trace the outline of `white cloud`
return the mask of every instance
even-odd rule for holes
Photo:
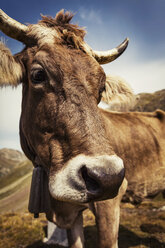
[[[103,23],[100,12],[98,10],[90,9],[89,10],[84,8],[85,7],[81,7],[78,13],[80,14],[80,17],[83,21],[88,22],[89,22],[88,24],[90,23],[101,24]]]

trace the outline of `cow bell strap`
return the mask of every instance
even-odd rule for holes
[[[50,209],[50,199],[48,185],[48,176],[46,172],[43,167],[39,166],[33,168],[33,171],[31,185],[30,193],[29,202],[28,208],[29,212],[33,213],[35,218],[37,218],[39,217],[39,213],[45,213],[49,211]]]

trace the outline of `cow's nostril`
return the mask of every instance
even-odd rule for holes
[[[85,165],[81,168],[81,174],[86,186],[86,189],[91,193],[95,194],[99,192],[100,190],[100,186],[98,182],[93,178],[89,175],[88,170]]]

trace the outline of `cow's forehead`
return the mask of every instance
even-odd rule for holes
[[[47,27],[44,26],[39,24],[35,24],[37,25],[31,25],[30,28],[29,35],[33,37],[38,41],[38,45],[41,46],[43,46],[45,44],[49,44],[50,46],[54,44],[56,40],[60,40],[60,36],[58,32],[55,28]]]
[[[94,57],[87,53],[82,50],[84,49],[73,49],[64,44],[58,41],[61,39],[54,36],[54,35],[56,31],[52,30],[51,34],[46,30],[44,34],[45,35],[47,31],[49,33],[47,37],[39,39],[39,43],[40,45],[35,46],[35,50],[31,52],[30,61],[31,66],[38,63],[42,65],[46,70],[46,67],[49,71],[53,70],[54,71],[56,67],[62,69],[66,74],[73,73],[73,71],[75,75],[87,75],[88,73],[88,77],[91,75],[104,74],[104,70],[103,69],[95,59]],[[45,30],[46,28],[41,26],[41,30]],[[85,71],[81,68],[86,68],[86,70]],[[50,43],[49,41],[50,38]]]
[[[33,38],[31,39],[36,40],[38,45],[41,46],[46,43],[50,45],[57,43],[57,44],[66,45],[70,48],[72,47],[78,49],[83,49],[84,37],[86,33],[86,31],[78,26],[65,22],[58,22],[55,17],[55,19],[50,17],[43,17],[43,18],[38,24],[30,25],[28,27],[28,36]]]

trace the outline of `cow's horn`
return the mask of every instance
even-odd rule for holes
[[[99,63],[100,64],[105,64],[110,62],[114,60],[118,57],[124,52],[128,45],[129,41],[129,40],[127,37],[120,45],[115,48],[112,49],[107,51],[94,51],[94,50],[92,51],[93,55],[95,58]]]
[[[10,37],[15,39],[24,43],[28,43],[29,40],[27,36],[28,26],[25,25],[20,23],[8,16],[5,12],[0,9],[0,30],[5,34]]]

